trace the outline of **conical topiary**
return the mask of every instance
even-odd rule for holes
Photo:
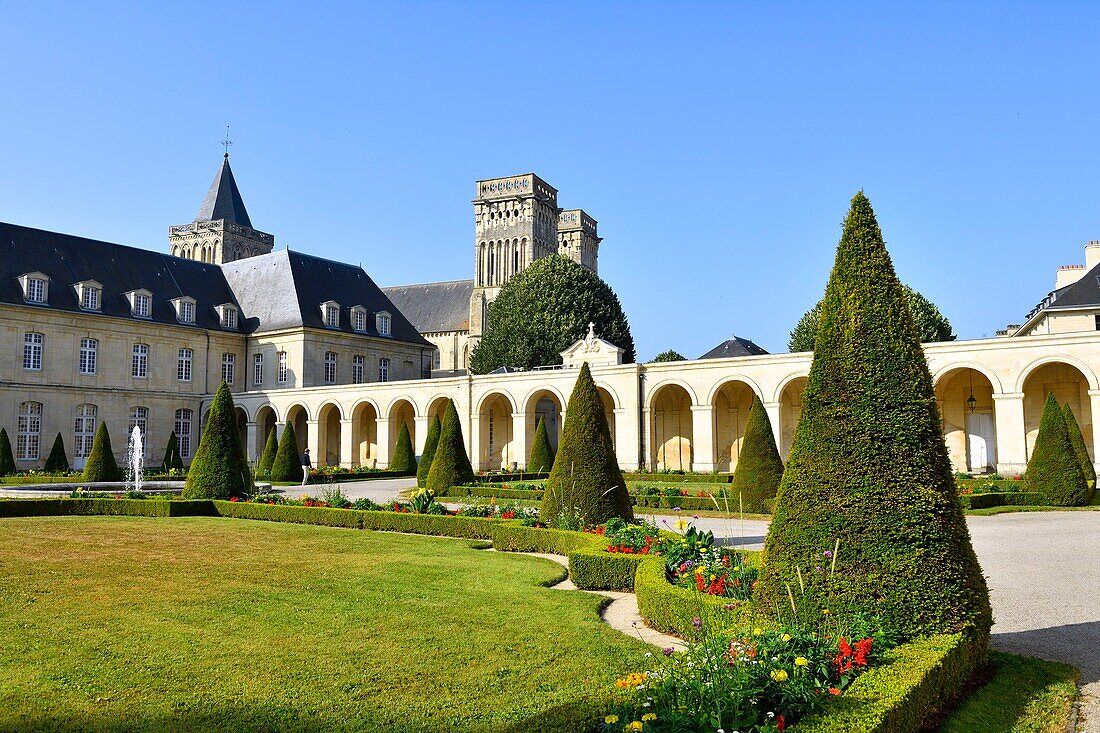
[[[56,437],[49,455],[44,466],[45,471],[53,473],[66,472],[70,470],[70,466],[65,451],[63,438],[60,431]]]
[[[415,475],[417,471],[417,464],[407,423],[402,422],[389,464],[388,470],[406,475]]]
[[[9,438],[5,429],[0,429],[0,476],[10,475],[16,473],[16,468]]]
[[[738,504],[732,506],[751,512],[766,512],[768,503],[775,498],[783,473],[783,464],[776,445],[770,419],[759,397],[755,395],[748,416],[740,453],[732,479],[731,496]]]
[[[188,471],[182,496],[187,499],[226,499],[250,495],[254,488],[249,467],[242,448],[237,423],[233,398],[228,385],[223,382],[215,395],[199,445]]]
[[[550,472],[554,464],[555,456],[553,448],[549,440],[548,434],[544,419],[540,418],[537,425],[530,459],[527,464],[527,471],[534,473]]]
[[[1062,408],[1065,418],[1069,435],[1076,455],[1080,463],[1088,488],[1089,499],[1095,488],[1096,476],[1094,465],[1086,447],[1083,436],[1078,423],[1068,403],[1064,403]]]
[[[992,618],[988,590],[972,547],[942,433],[931,377],[912,317],[868,199],[861,191],[852,200],[823,302],[814,356],[791,453],[779,488],[774,516],[765,543],[765,567],[754,598],[761,611],[785,613],[792,595],[803,609],[800,620],[844,617],[854,613],[876,616],[903,639],[966,629],[980,649],[986,645]],[[833,575],[828,557],[840,543]]]
[[[419,461],[417,471],[417,485],[420,489],[426,487],[428,477],[437,447],[441,430],[441,422],[438,415],[434,415],[431,419],[426,437],[424,449]]]
[[[1038,432],[1025,475],[1030,491],[1041,493],[1052,506],[1080,506],[1086,503],[1088,496],[1088,488],[1083,470],[1071,439],[1065,415],[1051,392],[1047,397],[1041,418]]]
[[[174,430],[169,437],[166,447],[162,464],[162,468],[165,472],[174,469],[183,471],[183,465],[182,456],[180,455],[178,438]]]
[[[557,454],[545,488],[540,513],[543,522],[551,522],[563,513],[577,512],[585,524],[600,524],[614,516],[633,521],[633,511],[625,482],[617,461],[603,405],[586,361],[582,366],[570,398]]]
[[[304,474],[304,468],[301,463],[301,457],[298,451],[298,446],[293,424],[288,422],[285,426],[279,442],[279,446],[269,476],[271,481],[287,481],[300,482]]]
[[[263,452],[257,465],[256,472],[257,477],[268,478],[271,472],[278,450],[279,445],[277,435],[277,430],[273,426],[269,431]]]
[[[82,477],[84,481],[93,482],[115,482],[122,481],[124,476],[116,461],[111,443],[110,435],[105,422],[101,422],[94,435],[92,447],[84,468]]]
[[[451,487],[465,485],[473,481],[474,476],[471,464],[465,447],[460,420],[454,402],[449,401],[442,421],[439,439],[425,487],[438,493]]]

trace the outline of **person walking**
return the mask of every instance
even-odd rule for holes
[[[312,466],[309,449],[307,447],[301,457],[301,462],[303,473],[302,486],[305,486],[309,478]]]

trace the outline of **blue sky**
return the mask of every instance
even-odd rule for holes
[[[821,295],[849,199],[862,187],[874,205],[900,276],[940,306],[962,338],[980,338],[1021,317],[1051,289],[1057,265],[1083,261],[1082,246],[1100,235],[1100,47],[1096,41],[1100,4],[1032,3],[833,4],[543,3],[29,3],[0,0],[0,220],[164,250],[168,225],[191,221],[218,166],[225,124],[232,124],[232,163],[254,225],[276,235],[278,245],[363,265],[380,285],[471,277],[473,235],[472,199],[475,179],[535,171],[559,189],[559,205],[584,208],[601,223],[600,273],[621,296],[642,360],[670,347],[694,358],[733,333],[784,352],[789,329]]]

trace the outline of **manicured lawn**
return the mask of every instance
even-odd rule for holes
[[[177,518],[59,517],[0,519],[0,730],[376,730],[380,731],[499,730],[542,711],[609,689],[617,676],[639,667],[646,646],[607,627],[598,618],[599,597],[539,587],[562,577],[564,571],[549,561],[472,549],[465,541],[227,519]]]

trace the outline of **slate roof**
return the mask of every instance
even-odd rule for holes
[[[734,336],[697,358],[702,359],[713,359],[762,355],[770,353],[750,340]]]
[[[48,302],[40,307],[63,311],[81,312],[73,284],[93,279],[102,285],[101,311],[104,315],[132,318],[130,303],[124,293],[144,288],[153,294],[152,318],[153,322],[177,324],[175,310],[170,300],[184,295],[196,299],[196,326],[222,331],[215,306],[237,301],[219,266],[175,257],[157,252],[0,222],[0,302],[19,305],[25,304],[18,277],[31,272],[41,272],[49,277]],[[244,329],[243,319],[238,319],[238,330]]]
[[[229,164],[228,155],[225,155],[221,166],[218,171],[194,221],[201,222],[224,220],[251,228],[251,223]]]
[[[473,279],[400,286],[384,288],[383,291],[394,304],[415,326],[420,333],[432,333],[469,330],[469,311],[473,285]]]
[[[280,250],[269,254],[240,259],[220,266],[230,286],[238,296],[244,314],[252,324],[249,331],[269,331],[297,327],[326,328],[319,305],[333,300],[341,306],[339,330],[353,334],[350,310],[352,306],[363,306],[367,312],[367,336],[378,336],[375,315],[382,310],[391,314],[391,333],[389,338],[433,349],[401,311],[360,267],[288,250]]]

